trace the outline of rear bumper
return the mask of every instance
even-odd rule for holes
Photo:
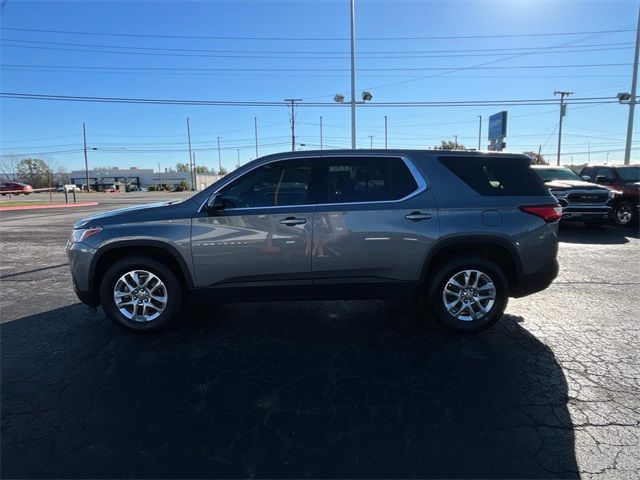
[[[521,276],[515,289],[511,292],[511,296],[517,298],[529,295],[543,290],[549,287],[549,286],[557,276],[559,272],[559,265],[557,259],[553,259],[551,262],[545,265],[540,269],[535,272],[521,275]]]

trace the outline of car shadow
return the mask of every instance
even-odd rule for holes
[[[451,335],[415,318],[420,315],[416,308],[389,303],[360,301],[234,304],[220,306],[201,315],[189,309],[180,324],[157,334],[141,335],[123,330],[107,321],[102,313],[90,315],[80,304],[4,323],[1,328],[2,352],[2,472],[6,478],[65,477],[319,477],[578,478],[574,449],[573,427],[567,408],[567,387],[563,372],[550,349],[522,327],[523,319],[506,315],[496,327],[474,336]]]
[[[584,225],[580,222],[570,223],[570,222],[560,224],[559,233],[559,240],[566,243],[583,244],[625,244],[630,242],[629,238],[640,239],[640,229],[637,227],[621,227],[613,225],[591,226]]]

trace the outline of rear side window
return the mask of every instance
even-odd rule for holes
[[[503,157],[459,157],[448,156],[438,158],[442,164],[479,194],[491,196],[541,196],[548,195],[548,191],[540,179],[530,167],[527,159]]]
[[[400,158],[360,157],[354,158],[327,158],[326,182],[327,186],[327,203],[344,203],[398,200],[405,197],[417,190],[418,186],[414,178],[404,161]]]

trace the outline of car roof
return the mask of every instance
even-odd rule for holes
[[[257,159],[261,161],[277,158],[283,159],[292,158],[338,156],[342,155],[349,156],[357,155],[362,156],[372,154],[377,156],[381,155],[396,156],[421,156],[427,154],[442,156],[464,156],[480,158],[489,156],[493,157],[498,156],[508,158],[518,158],[531,159],[526,155],[519,153],[483,151],[442,150],[426,149],[335,149],[333,150],[327,149],[321,150],[309,150],[290,152],[281,152],[263,156]]]

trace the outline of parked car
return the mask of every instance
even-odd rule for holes
[[[605,223],[610,220],[616,195],[615,191],[607,187],[583,181],[571,168],[535,165],[532,168],[558,200],[563,209],[562,221],[581,221],[589,225]]]
[[[639,220],[640,190],[640,165],[626,165],[622,166],[602,165],[600,166],[587,166],[582,169],[580,173],[581,178],[586,181],[592,182],[610,187],[620,192],[620,194],[617,198],[614,207],[613,217],[616,223],[622,226],[637,225]]]
[[[420,300],[443,326],[458,331],[476,331],[490,326],[501,317],[509,297],[520,297],[545,289],[557,275],[558,223],[563,210],[531,168],[529,156],[451,151],[361,150],[295,152],[271,155],[252,161],[186,200],[134,207],[103,213],[76,222],[67,246],[75,291],[82,302],[94,307],[101,304],[109,319],[134,330],[152,330],[179,318],[187,296],[223,302],[236,300],[386,298]]]
[[[32,194],[33,190],[32,186],[24,183],[16,182],[6,182],[0,185],[0,193],[3,197],[8,194],[12,194],[17,195],[22,194],[27,195]]]
[[[56,188],[56,192],[65,192],[69,193],[74,192],[79,192],[81,191],[80,187],[74,184],[66,184],[64,185],[60,185]]]
[[[139,191],[142,192],[149,192],[149,188],[145,187],[140,187]]]

